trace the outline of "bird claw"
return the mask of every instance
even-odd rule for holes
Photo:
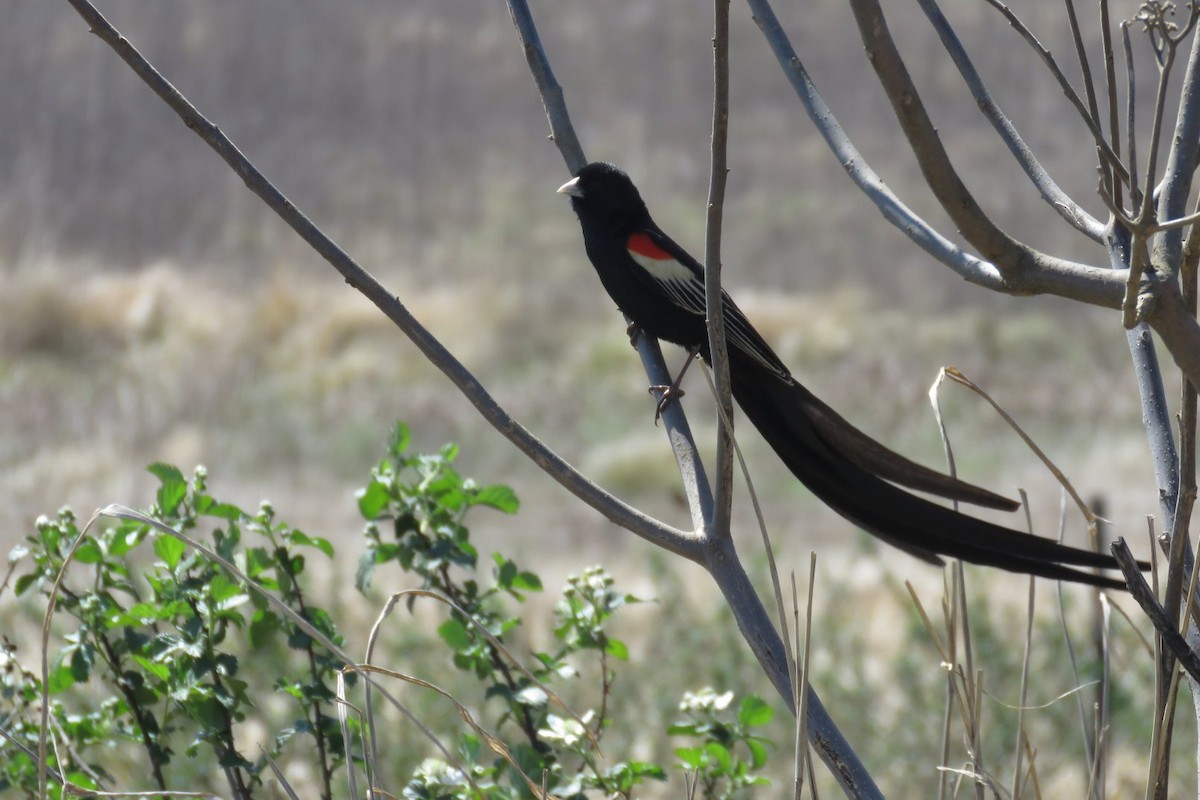
[[[631,321],[627,324],[626,333],[629,339],[631,346],[636,349],[638,339],[641,335],[641,328],[635,323]]]
[[[649,393],[658,395],[658,402],[656,406],[654,417],[654,424],[657,426],[663,412],[671,403],[681,398],[685,395],[685,391],[677,385],[655,385],[648,388]]]

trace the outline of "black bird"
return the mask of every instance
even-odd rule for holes
[[[727,294],[723,298],[732,393],[741,409],[796,477],[830,508],[877,537],[931,564],[942,565],[942,555],[1010,571],[1113,588],[1124,588],[1124,582],[1078,568],[1117,569],[1114,558],[973,518],[905,491],[901,486],[972,504],[1011,511],[1019,507],[1019,503],[915,463],[895,453],[857,429],[798,382]],[[557,191],[568,196],[581,224],[586,251],[605,289],[625,315],[645,334],[681,346],[709,361],[703,268],[655,224],[635,185],[625,173],[608,163],[590,163]]]

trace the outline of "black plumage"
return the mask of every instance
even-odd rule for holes
[[[797,478],[830,508],[877,537],[929,563],[942,565],[941,555],[1011,571],[1120,589],[1124,582],[1079,568],[1116,569],[1112,556],[1076,548],[974,518],[905,491],[905,487],[964,502],[1012,511],[1019,503],[907,460],[861,432],[800,384],[726,293],[723,300],[732,393],[740,408]],[[703,267],[656,226],[630,177],[611,164],[591,163],[558,191],[568,196],[581,224],[587,254],[612,300],[643,333],[699,352],[708,361]]]

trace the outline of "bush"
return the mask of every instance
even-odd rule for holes
[[[252,514],[212,496],[202,466],[188,479],[174,466],[155,464],[148,469],[160,481],[155,500],[144,515],[126,514],[117,524],[80,526],[70,508],[37,520],[36,531],[10,554],[10,565],[24,570],[12,585],[16,596],[41,594],[52,618],[68,625],[43,681],[21,660],[29,655],[7,636],[0,647],[4,736],[12,746],[0,750],[0,788],[38,797],[38,754],[44,736],[49,795],[104,790],[151,782],[153,789],[224,790],[238,799],[261,795],[269,775],[289,785],[277,763],[284,753],[309,765],[323,798],[336,796],[335,783],[346,780],[358,796],[360,775],[375,789],[388,779],[378,767],[389,734],[376,723],[371,698],[391,698],[381,687],[384,674],[446,694],[432,683],[373,665],[350,664],[334,614],[316,604],[308,588],[307,558],[334,558],[334,545],[283,522],[266,501]],[[455,472],[453,445],[433,454],[409,454],[409,430],[399,424],[358,499],[366,540],[355,583],[366,594],[376,569],[392,562],[421,586],[392,596],[383,614],[403,600],[410,610],[419,596],[435,596],[449,609],[436,633],[452,664],[483,688],[484,707],[473,711],[451,697],[467,726],[452,733],[450,747],[431,731],[431,753],[406,777],[400,795],[412,798],[527,798],[544,787],[559,797],[582,797],[591,790],[627,798],[636,786],[667,778],[663,765],[632,760],[600,766],[598,744],[609,727],[638,721],[612,719],[608,701],[629,648],[608,632],[613,614],[639,598],[617,591],[612,576],[597,566],[570,578],[554,611],[553,646],[522,666],[504,644],[521,622],[527,596],[543,590],[541,578],[498,552],[487,559],[484,577],[466,520],[476,507],[516,514],[519,502],[507,485],[479,485]],[[690,740],[675,753],[705,798],[724,798],[763,781],[767,741],[752,731],[771,719],[770,707],[752,696],[733,706],[732,693],[688,692],[681,707],[685,718],[667,732]],[[589,658],[598,666],[600,707],[577,715],[557,693]],[[246,734],[256,726],[275,732],[258,753],[246,752]],[[347,692],[362,689],[363,700],[351,700]],[[366,691],[365,671],[379,690]],[[47,721],[37,712],[46,698]]]

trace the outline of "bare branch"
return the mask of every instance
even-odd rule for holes
[[[1104,224],[1091,215],[1062,190],[1041,165],[1012,123],[1000,108],[982,80],[968,54],[935,0],[918,0],[923,10],[958,70],[984,116],[991,124],[1045,201],[1070,225],[1096,242],[1103,241]]]
[[[569,171],[573,174],[586,165],[587,161],[567,112],[564,93],[552,70],[531,16],[525,8],[523,13],[519,13],[519,7],[509,2],[509,11],[524,51],[528,65],[538,87],[551,130],[551,139],[555,142],[566,161]]]
[[[905,205],[885,184],[853,144],[817,90],[791,44],[768,0],[747,0],[755,20],[815,127],[856,185],[877,207],[885,218],[930,255],[970,282],[1006,294],[1054,294],[1093,304],[1114,308],[1119,307],[1122,285],[1121,277],[1108,270],[1046,257],[1036,258],[1021,275],[1009,270],[1004,275],[995,265],[966,252],[942,235]]]
[[[1124,292],[1124,276],[1113,270],[1066,261],[1027,249],[1016,265],[1006,264],[1004,268],[969,254],[937,232],[896,197],[856,149],[817,90],[767,0],[747,0],[755,20],[816,129],[860,190],[874,203],[888,221],[912,239],[920,247],[969,282],[1011,295],[1051,294],[1110,308],[1120,308]],[[1176,363],[1191,379],[1200,383],[1200,327],[1184,308],[1177,283],[1160,276],[1147,276],[1142,288],[1144,296],[1142,316],[1160,334]]]
[[[1128,27],[1128,22],[1124,20],[1121,24],[1122,42],[1126,65],[1126,91],[1128,155],[1129,160],[1131,203],[1135,207],[1140,205],[1142,201],[1141,191],[1138,185],[1138,157],[1136,127],[1136,78]],[[1119,194],[1113,198],[1117,208],[1121,206]],[[1110,102],[1116,97],[1110,96]]]
[[[1147,433],[1158,486],[1162,519],[1170,520],[1173,516],[1178,489],[1177,456],[1171,430],[1171,423],[1157,357],[1150,331],[1143,323],[1126,332],[1142,404],[1143,425]],[[1116,231],[1111,235],[1108,247],[1114,274],[1128,271],[1131,244],[1126,231]]]
[[[1200,681],[1200,656],[1191,650],[1186,641],[1174,627],[1172,622],[1141,573],[1136,561],[1123,538],[1114,542],[1111,549],[1127,580],[1131,594],[1150,620],[1164,643],[1193,680]]]
[[[709,188],[706,220],[705,263],[705,290],[709,348],[715,384],[716,400],[719,406],[717,442],[715,503],[708,528],[710,536],[727,538],[731,536],[730,524],[733,484],[733,410],[721,286],[721,245],[723,209],[726,188],[729,109],[729,0],[714,0],[714,89]]]
[[[69,0],[99,38],[114,49],[150,88],[180,116],[184,123],[216,151],[255,193],[342,275],[349,284],[362,293],[398,326],[432,363],[440,369],[496,430],[505,436],[531,460],[581,500],[602,513],[606,518],[673,552],[695,561],[701,558],[700,537],[662,524],[609,494],[588,479],[507,414],[477,380],[408,310],[403,304],[333,242],[251,164],[217,126],[208,120],[135,49],[87,0]]]
[[[1126,168],[1105,138],[1097,120],[1092,116],[1059,67],[1053,56],[1011,10],[999,0],[986,0],[989,4],[996,8],[1039,56],[1045,64],[1093,136],[1095,143],[1101,154],[1101,161],[1115,172],[1121,180],[1128,181],[1128,173]]]
[[[571,173],[575,173],[588,162],[574,130],[565,102],[565,95],[552,70],[531,15],[523,0],[508,3],[510,15],[518,34],[551,128],[551,140],[556,143]],[[712,516],[713,496],[694,438],[681,403],[670,403],[659,411],[680,472],[684,491],[696,536],[705,530]],[[673,379],[665,365],[659,343],[651,337],[637,336],[634,342],[651,385],[669,386]]]
[[[924,107],[919,94],[891,36],[877,0],[851,0],[850,4],[868,59],[891,103],[896,117],[916,157],[924,178],[940,204],[969,243],[1004,273],[1008,269],[1017,268],[1026,255],[1016,241],[995,225],[979,206],[972,194],[957,174]]]
[[[1160,63],[1159,80],[1156,92],[1149,142],[1149,151],[1147,159],[1145,183],[1141,205],[1137,213],[1139,225],[1152,223],[1151,217],[1154,212],[1153,199],[1153,186],[1160,149],[1160,133],[1163,126],[1167,94],[1171,72],[1175,61],[1177,42],[1166,35],[1160,53]]]
[[[1064,0],[1067,13],[1068,22],[1080,67],[1083,79],[1089,117],[1098,123],[1100,116],[1097,97],[1086,51],[1073,0]]]
[[[1194,37],[1184,74],[1174,130],[1161,184],[1162,189],[1158,198],[1157,220],[1170,220],[1184,215],[1197,163],[1197,149],[1200,142],[1200,37]],[[1167,272],[1173,277],[1177,272],[1182,244],[1182,231],[1170,230],[1157,239],[1152,256],[1156,269]],[[1200,378],[1200,373],[1189,371],[1189,377],[1195,384]],[[1194,29],[1196,9],[1187,26],[1189,30]],[[1172,352],[1178,362],[1181,356],[1172,347]]]

